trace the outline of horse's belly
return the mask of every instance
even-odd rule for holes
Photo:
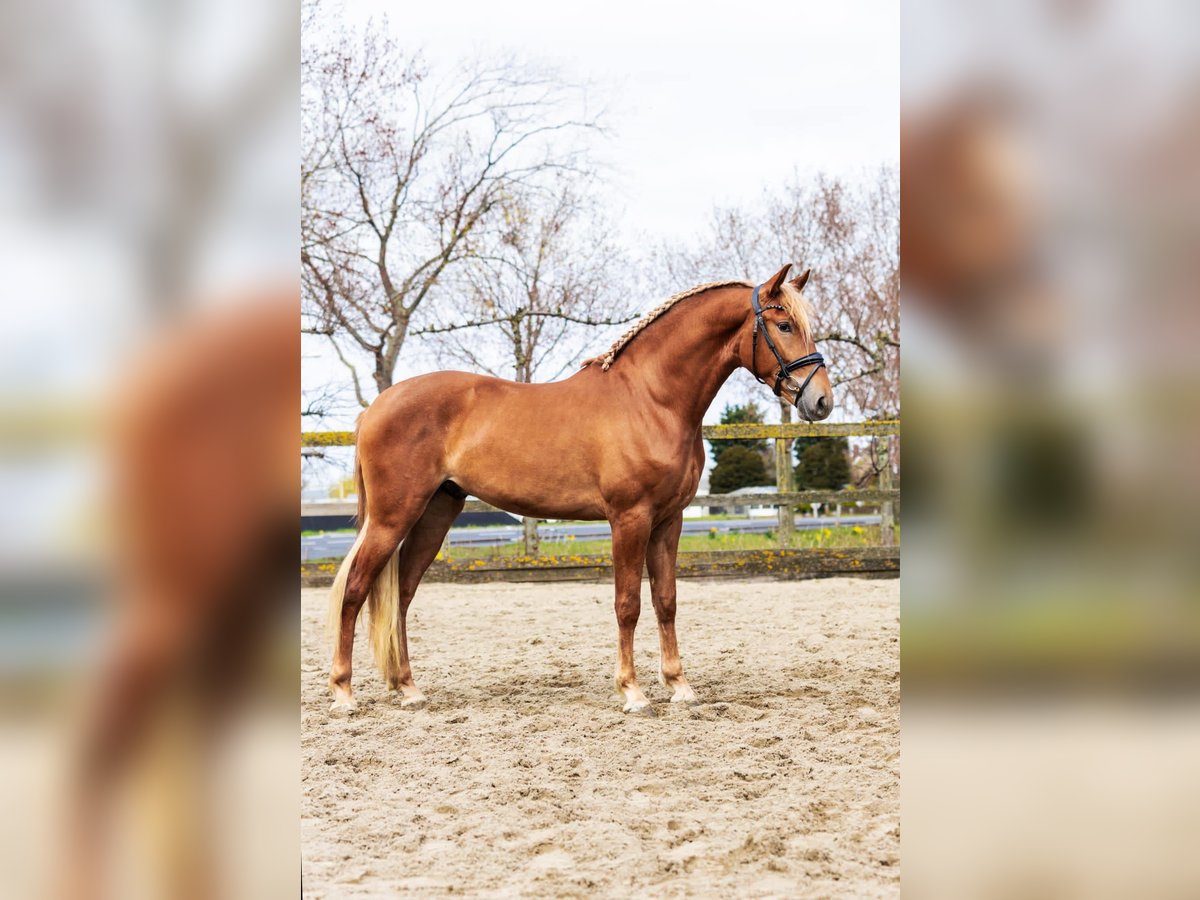
[[[531,498],[527,495],[509,491],[473,490],[463,487],[470,493],[493,506],[516,515],[539,518],[601,520],[606,518],[605,511],[600,504],[579,499],[559,497],[555,498]]]
[[[562,465],[562,460],[549,455],[536,459],[514,458],[514,454],[489,454],[481,458],[461,460],[451,475],[453,481],[470,494],[492,505],[518,515],[545,518],[605,519],[605,510],[596,485],[594,475],[581,466]]]
[[[564,484],[544,472],[508,473],[503,479],[490,477],[455,479],[465,491],[492,505],[517,515],[544,518],[605,519],[605,511],[596,492],[584,489],[580,484]]]

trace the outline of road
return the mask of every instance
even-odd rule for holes
[[[480,528],[451,528],[449,542],[451,546],[499,546],[522,540],[523,532],[519,525]],[[775,518],[746,518],[721,520],[684,520],[682,533],[693,535],[709,533],[715,527],[719,533],[762,533],[776,529],[777,525]],[[301,561],[344,556],[353,543],[354,533],[342,532],[301,537]],[[578,540],[596,540],[610,538],[610,527],[606,521],[568,524],[543,524],[538,528],[542,541],[564,540],[573,535]],[[796,517],[796,530],[810,530],[827,527],[862,525],[878,525],[879,515],[823,517]]]

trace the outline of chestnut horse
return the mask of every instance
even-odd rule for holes
[[[786,265],[760,287],[740,281],[706,284],[673,296],[640,320],[602,356],[585,362],[581,370],[559,383],[527,384],[459,372],[437,372],[403,381],[382,392],[359,419],[356,443],[360,533],[336,576],[331,594],[330,631],[335,643],[331,673],[332,715],[352,711],[351,667],[355,622],[365,601],[370,609],[370,641],[377,664],[404,707],[422,706],[426,698],[414,683],[407,650],[406,613],[420,581],[469,494],[521,516],[610,521],[618,640],[616,683],[627,713],[654,714],[634,675],[633,652],[643,566],[648,568],[660,639],[660,680],[672,693],[671,702],[697,702],[683,672],[675,634],[675,565],[683,512],[696,493],[704,462],[701,420],[717,392],[734,371],[742,366],[791,402],[809,422],[827,417],[834,406],[828,374],[813,342],[807,304],[800,293],[809,271],[788,283]]]

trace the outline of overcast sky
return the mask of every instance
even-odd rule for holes
[[[613,136],[603,150],[614,171],[613,201],[626,231],[664,237],[688,236],[701,228],[714,204],[753,202],[764,187],[782,184],[794,170],[856,176],[883,163],[898,163],[899,3],[856,0],[775,3],[617,2],[588,5],[530,0],[504,4],[474,0],[397,5],[383,0],[349,1],[345,13],[356,24],[387,13],[393,31],[405,46],[422,48],[432,64],[450,64],[471,54],[510,50],[559,66],[567,76],[595,83],[599,100],[608,103]]]
[[[348,0],[342,17],[356,27],[387,14],[390,28],[406,49],[419,50],[438,69],[474,55],[509,51],[557,66],[565,77],[594,85],[597,104],[606,106],[612,135],[600,149],[613,174],[605,199],[627,239],[678,239],[701,234],[715,205],[755,203],[765,188],[775,188],[791,178],[822,172],[857,179],[884,164],[899,165],[899,7],[895,2],[685,3],[599,3],[585,11],[575,4],[529,0],[504,5],[476,0],[398,5],[380,0]],[[308,386],[345,377],[333,355],[308,341],[305,380]],[[399,378],[429,369],[431,363],[406,349]],[[637,305],[649,309],[660,297],[645,297]]]

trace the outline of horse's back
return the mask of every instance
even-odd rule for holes
[[[526,384],[462,372],[437,372],[402,381],[381,394],[359,423],[359,453],[364,462],[396,470],[396,466],[431,468],[431,481],[447,477],[472,494],[508,509],[529,500],[531,509],[553,506],[600,517],[592,443],[581,405],[587,400],[586,386],[565,382]]]
[[[415,432],[441,432],[459,427],[486,428],[493,423],[504,425],[507,416],[536,421],[545,421],[548,405],[556,402],[553,395],[566,383],[525,384],[489,376],[457,371],[439,371],[418,376],[399,382],[382,392],[363,415],[359,428],[359,439],[373,440],[401,432],[411,437]]]

